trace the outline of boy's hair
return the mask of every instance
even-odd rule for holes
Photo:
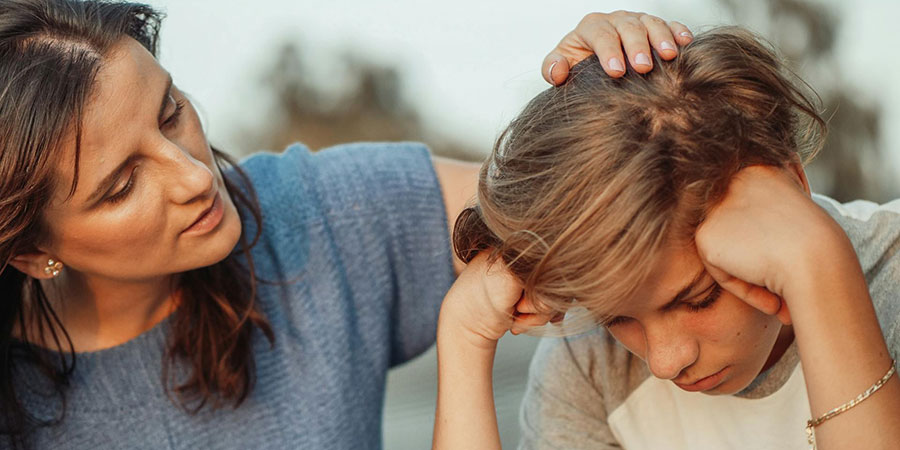
[[[655,69],[643,75],[630,71],[621,79],[608,78],[595,56],[576,65],[565,85],[548,89],[535,97],[500,136],[480,173],[477,202],[457,218],[453,241],[457,255],[466,262],[478,252],[490,248],[525,285],[525,292],[544,309],[563,312],[576,304],[602,316],[630,297],[646,278],[663,244],[671,240],[689,242],[708,211],[723,198],[732,176],[749,165],[781,166],[808,162],[823,145],[826,126],[809,87],[788,71],[772,49],[758,37],[739,27],[723,27],[701,33],[670,62],[655,58]]]

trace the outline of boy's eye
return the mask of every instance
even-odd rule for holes
[[[702,300],[694,302],[684,302],[684,305],[692,312],[696,312],[711,307],[721,295],[722,289],[720,285],[714,282],[707,290],[709,292]],[[604,327],[609,328],[626,323],[631,318],[623,316],[615,316],[601,322]]]
[[[626,321],[630,319],[627,317],[621,316],[617,316],[603,322],[603,326],[607,328],[608,328],[625,323]]]
[[[717,283],[714,283],[711,287],[709,294],[702,300],[698,302],[692,303],[686,303],[689,310],[693,312],[697,312],[701,310],[709,307],[713,305],[718,298],[720,297],[722,290],[721,286]]]

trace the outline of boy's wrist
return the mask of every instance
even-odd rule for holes
[[[798,300],[814,297],[826,285],[865,282],[855,249],[846,234],[837,224],[833,222],[811,232],[806,245],[799,253],[801,257],[794,259],[793,263],[785,267],[782,273],[786,275],[788,281],[783,287],[783,298],[790,305]]]
[[[497,345],[497,339],[493,339],[484,335],[471,328],[472,320],[466,320],[465,315],[454,305],[446,301],[441,308],[437,329],[437,344],[439,348],[451,345],[457,347],[465,348],[469,351],[480,352],[490,352],[492,355]]]

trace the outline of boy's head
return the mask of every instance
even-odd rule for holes
[[[692,237],[708,211],[722,199],[731,178],[744,167],[760,164],[785,168],[805,181],[801,166],[821,147],[825,126],[812,101],[793,83],[775,54],[747,31],[729,26],[698,35],[673,62],[656,59],[655,70],[643,76],[632,72],[620,79],[608,78],[595,58],[579,63],[566,84],[539,94],[502,134],[480,175],[477,204],[459,217],[453,243],[464,261],[490,247],[524,283],[526,294],[545,309],[562,312],[576,305],[587,309],[601,322],[611,321],[610,332],[632,351],[646,360],[654,374],[684,384],[726,369],[732,382],[722,384],[720,392],[733,392],[746,386],[763,366],[781,329],[780,323],[717,288],[698,259]],[[695,280],[693,288],[677,295]]]

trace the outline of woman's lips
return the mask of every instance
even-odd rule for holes
[[[222,220],[224,213],[224,209],[222,203],[221,194],[217,193],[214,199],[212,206],[202,213],[194,223],[182,232],[182,234],[199,235],[204,234],[214,229]]]
[[[676,385],[682,389],[690,392],[705,391],[713,388],[719,385],[724,377],[728,368],[728,366],[711,375],[698,380],[690,384],[683,384],[675,382]]]

